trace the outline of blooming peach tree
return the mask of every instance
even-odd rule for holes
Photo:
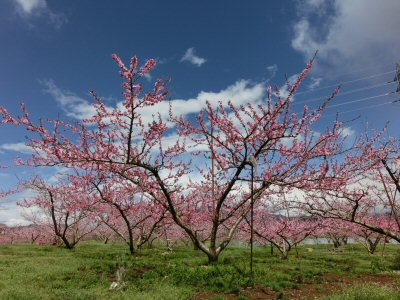
[[[216,107],[210,102],[197,116],[185,118],[174,115],[172,109],[167,120],[156,114],[150,122],[144,119],[142,111],[166,100],[168,81],[157,80],[151,91],[145,93],[139,79],[153,69],[156,61],[150,59],[140,68],[135,56],[127,67],[118,56],[113,55],[123,79],[123,101],[114,108],[107,107],[99,96],[93,91],[95,115],[81,122],[71,124],[59,119],[33,122],[23,105],[21,117],[13,117],[1,106],[2,123],[23,126],[30,132],[27,143],[35,153],[27,160],[18,159],[16,164],[36,166],[60,166],[100,173],[105,171],[117,182],[124,180],[167,211],[171,218],[191,240],[195,246],[206,254],[210,262],[216,262],[220,254],[231,241],[239,225],[250,211],[250,198],[255,201],[268,194],[272,186],[289,187],[309,187],[317,185],[327,174],[326,158],[342,152],[341,124],[336,121],[322,133],[314,129],[325,107],[336,94],[338,89],[318,109],[310,111],[306,106],[301,112],[293,112],[291,106],[294,95],[311,68],[314,61],[312,59],[293,84],[287,83],[288,93],[284,95],[277,89],[267,88],[263,99],[248,99],[247,104],[237,105],[223,98]],[[253,190],[249,179],[253,169]],[[200,179],[192,181],[192,176]]]
[[[400,242],[399,195],[399,145],[397,139],[389,138],[389,142],[383,142],[383,131],[376,134],[372,139],[360,138],[355,147],[341,160],[332,160],[328,163],[330,170],[329,174],[336,179],[325,184],[327,180],[321,181],[321,185],[315,189],[307,189],[306,194],[307,201],[297,203],[309,213],[327,218],[331,218],[353,223],[364,228],[368,231]]]
[[[44,218],[40,224],[52,228],[54,236],[60,239],[67,249],[72,249],[86,236],[90,235],[98,227],[98,223],[93,221],[90,217],[94,206],[90,193],[85,190],[77,190],[75,186],[70,184],[70,182],[60,178],[58,184],[51,184],[36,176],[26,182],[21,184],[35,191],[36,195],[18,203],[24,207],[37,207],[41,208],[44,214]],[[35,223],[36,227],[42,227]]]

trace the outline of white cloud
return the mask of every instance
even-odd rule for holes
[[[164,121],[169,115],[169,105],[172,104],[172,110],[175,115],[181,115],[185,116],[189,114],[196,113],[206,107],[206,101],[209,101],[214,108],[220,100],[226,108],[229,100],[235,105],[239,105],[257,101],[262,99],[265,89],[264,84],[260,83],[252,85],[246,80],[238,80],[238,81],[224,89],[217,92],[209,92],[201,91],[195,98],[185,99],[177,99],[169,101],[163,101],[159,104],[141,109],[140,112],[145,123],[149,123],[153,120],[153,116],[160,114]],[[80,120],[90,118],[96,112],[88,101],[80,97],[69,91],[62,90],[51,80],[42,81],[46,88],[45,91],[51,95],[60,105],[67,115]],[[122,101],[117,104],[122,109]]]
[[[320,16],[327,14],[326,10],[329,5],[329,1],[325,0],[303,0],[302,2],[298,1],[297,13],[301,16],[303,14],[308,13],[312,13],[312,12],[317,14]]]
[[[19,152],[25,154],[30,154],[34,152],[34,150],[30,147],[29,147],[24,143],[8,143],[0,145],[0,150],[10,151]]]
[[[207,60],[204,58],[200,57],[195,54],[195,50],[192,46],[192,48],[188,48],[183,56],[180,61],[182,62],[186,61],[198,66],[199,67],[204,64]]]
[[[78,119],[84,119],[92,117],[95,113],[95,111],[91,104],[86,100],[80,97],[69,91],[63,90],[56,86],[53,80],[42,80],[41,82],[45,87],[45,92],[51,95],[61,106],[68,116]]]
[[[17,203],[25,199],[29,199],[34,197],[38,194],[33,190],[27,189],[19,193],[11,196],[7,198],[0,198],[1,209],[0,210],[0,224],[5,224],[8,226],[22,226],[31,224],[32,223],[28,220],[34,216],[37,219],[44,218],[43,210],[36,206],[30,207],[28,208],[17,205]]]
[[[289,94],[290,90],[289,87],[295,83],[298,78],[299,74],[294,74],[287,78],[287,82],[288,82],[290,86],[286,85],[288,84],[286,83],[279,88],[280,96],[283,98],[287,98]],[[294,96],[293,95],[291,101],[295,100],[294,99]],[[275,91],[274,94],[276,95]]]
[[[316,8],[320,8],[323,4],[324,6],[325,0],[307,0],[306,3],[307,1],[309,5]]]
[[[353,135],[357,132],[350,127],[343,127],[341,130],[340,135],[343,137],[350,137],[355,136]]]
[[[16,8],[17,13],[24,19],[29,20],[35,17],[46,17],[49,21],[51,23],[58,29],[64,24],[68,22],[68,20],[64,14],[60,13],[56,13],[49,9],[46,0],[13,0]]]
[[[308,86],[309,89],[312,90],[320,86],[321,83],[323,79],[322,77],[311,77],[311,82]]]
[[[45,0],[14,0],[15,2],[19,7],[22,11],[23,13],[28,14],[28,15],[33,13],[38,10],[42,10],[47,8],[47,5]]]
[[[142,76],[149,82],[153,79],[152,78],[151,74],[147,73]]]
[[[2,204],[2,209],[0,209],[0,224],[4,224],[11,227],[12,226],[28,225],[30,222],[25,219],[22,215],[23,215],[25,209],[21,207],[17,206],[15,202],[14,203],[8,202],[10,203],[6,203]]]
[[[266,80],[268,83],[271,79],[275,77],[277,72],[278,72],[278,68],[277,64],[275,64],[268,66],[267,69],[269,73],[269,76],[267,80]]]
[[[205,144],[196,144],[188,138],[186,141],[186,147],[188,148],[185,150],[189,153],[190,152],[203,151],[209,151],[209,146]],[[165,137],[162,142],[163,148],[166,149],[166,148],[174,146],[178,140],[181,140],[183,143],[183,139],[179,136],[180,135],[174,134]]]
[[[325,0],[311,0],[304,2],[299,0],[298,9],[298,19],[293,26],[294,36],[292,40],[292,47],[303,54],[307,60],[312,57],[315,51],[319,48],[317,69],[321,72],[341,74],[345,72],[368,67],[377,67],[397,61],[400,57],[400,39],[396,38],[400,27],[400,4],[398,0],[384,0],[380,1],[370,0],[335,0],[331,1]]]
[[[169,102],[165,101],[153,106],[147,107],[141,110],[141,113],[145,122],[150,122],[153,118],[159,114],[165,119],[169,116],[169,105],[172,104],[172,110],[175,115],[181,115],[185,116],[189,114],[199,113],[205,107],[208,100],[213,107],[217,106],[220,100],[224,106],[227,107],[229,99],[234,105],[239,105],[257,101],[261,99],[265,91],[265,86],[261,83],[254,85],[250,85],[248,81],[244,80],[238,80],[237,82],[218,92],[209,92],[201,91],[195,98],[185,99],[176,99]]]

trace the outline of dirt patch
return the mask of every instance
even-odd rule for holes
[[[256,300],[299,299],[316,299],[320,297],[336,294],[348,287],[355,284],[366,283],[373,283],[381,285],[387,285],[400,291],[400,285],[395,284],[395,280],[399,279],[400,276],[396,276],[384,274],[377,274],[361,275],[353,277],[345,277],[334,274],[323,274],[321,283],[306,283],[300,284],[298,289],[285,289],[281,292],[272,291],[272,289],[258,286],[251,288],[242,289],[239,294],[246,297],[246,299]],[[217,296],[221,296],[228,300],[237,300],[239,293],[198,292],[191,298],[194,300],[208,300],[213,299]]]
[[[138,267],[131,270],[132,275],[133,274],[135,274],[135,275],[140,277],[144,275],[145,273],[150,272],[155,270],[155,268],[147,267]]]
[[[322,276],[323,282],[319,283],[320,284],[314,283],[300,285],[299,289],[287,289],[284,291],[285,299],[315,299],[319,297],[331,295],[336,294],[342,290],[352,285],[357,284],[363,283],[364,284],[373,283],[381,285],[387,285],[400,290],[400,287],[393,282],[400,277],[383,274],[360,275],[353,277],[344,277],[340,275],[332,274],[325,274]],[[249,299],[252,299],[250,295]]]
[[[244,295],[248,299],[255,299],[259,300],[266,299],[264,300],[279,299],[285,299],[283,298],[278,298],[284,295],[279,292],[274,291],[270,288],[258,287],[243,289],[240,292],[240,295]],[[208,300],[213,299],[217,296],[223,296],[227,300],[235,300],[238,298],[239,294],[229,293],[202,292],[198,292],[190,299],[195,300]]]

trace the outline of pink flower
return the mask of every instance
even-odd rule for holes
[[[24,160],[23,162],[22,158],[18,157],[15,161],[15,163],[17,166],[21,166],[24,165]]]
[[[149,73],[156,65],[156,61],[153,59],[149,59],[146,63],[140,70],[141,73],[144,74]]]
[[[116,62],[121,69],[121,70],[126,71],[127,71],[127,69],[120,58],[115,54],[112,54],[112,57]]]

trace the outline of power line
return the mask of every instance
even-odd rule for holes
[[[335,98],[346,95],[363,91],[379,87],[381,87],[395,83],[397,82],[393,80],[393,81],[386,82],[374,85],[370,85],[359,88],[354,89],[341,93],[338,94]],[[302,101],[297,101],[292,104],[295,105],[306,103],[315,102],[320,100],[324,100],[330,97],[332,95],[325,95],[327,96],[318,97]]]
[[[388,92],[390,93],[386,93],[378,95],[361,98],[350,101],[348,101],[344,103],[338,103],[327,107],[327,109],[336,107],[341,106],[342,106],[354,103],[367,101],[373,99],[387,96],[395,93],[393,92]]]
[[[393,104],[397,102],[400,102],[400,99],[392,101],[391,101],[378,104],[374,104],[374,105],[367,106],[360,108],[343,111],[340,111],[336,113],[333,113],[325,115],[326,117],[339,114],[344,114],[356,111],[364,110],[378,107],[383,106],[390,104]]]
[[[391,71],[375,74],[363,77],[356,79],[343,82],[326,86],[325,86],[318,88],[304,91],[300,92],[297,92],[296,95],[313,92],[329,88],[337,87],[338,85],[342,85],[341,86],[360,81],[377,77],[395,72],[397,70],[391,70]]]
[[[376,66],[371,66],[369,67],[360,69],[351,71],[344,73],[341,74],[333,78],[336,78],[340,76],[345,76],[356,73],[359,73],[372,70],[374,71],[378,69],[377,68]],[[385,69],[389,67],[393,66],[393,63],[388,63],[384,65],[382,65],[378,68],[382,69]]]
[[[391,101],[390,101],[378,104],[367,106],[360,108],[343,111],[339,111],[334,113],[327,114],[323,114],[324,117],[332,116],[332,115],[348,113],[350,112],[362,110],[371,108],[378,107],[390,104],[393,104],[397,102],[400,102],[400,99],[397,100]],[[383,95],[379,95],[370,97],[366,97],[369,99],[364,98],[356,100],[358,101],[356,102],[366,101],[375,98],[381,97],[385,95],[384,93]],[[324,108],[327,109],[332,108],[332,106],[328,107]],[[348,103],[342,103],[342,105],[346,105]],[[303,113],[299,111],[300,112],[296,112],[296,114]]]

